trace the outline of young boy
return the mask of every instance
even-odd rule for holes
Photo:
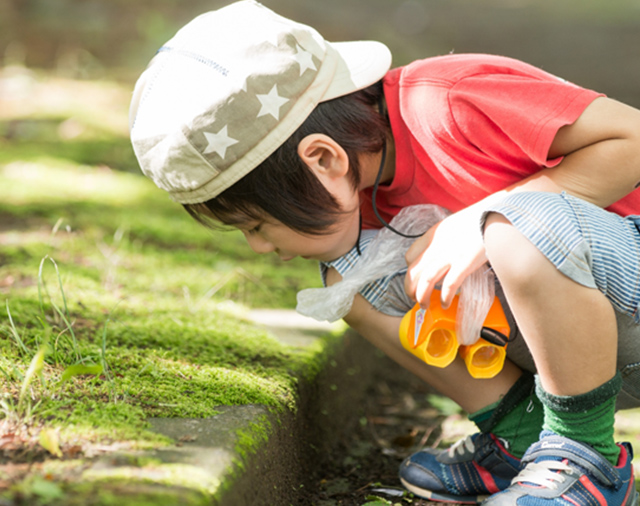
[[[558,214],[573,224],[607,223],[600,231],[614,235],[607,217],[632,214],[640,202],[640,112],[511,59],[484,55],[453,55],[421,61],[390,71],[390,52],[378,42],[327,43],[313,28],[284,19],[254,1],[245,0],[196,18],[160,49],[136,85],[131,108],[131,138],[143,171],[203,224],[225,223],[240,228],[256,253],[276,253],[285,260],[298,256],[322,261],[329,285],[338,281],[358,256],[361,229],[379,228],[406,205],[433,203],[455,212],[416,241],[407,253],[406,295],[426,305],[434,286],[440,282],[443,305],[448,305],[466,276],[489,261],[499,278],[522,336],[508,347],[511,359],[497,376],[489,380],[473,380],[459,359],[444,370],[428,366],[403,350],[398,339],[399,314],[384,307],[385,291],[398,291],[398,276],[362,290],[345,320],[374,344],[470,412],[480,431],[445,452],[423,451],[410,456],[401,466],[400,479],[413,493],[435,500],[472,503],[494,493],[485,504],[638,504],[631,467],[631,448],[613,441],[613,420],[616,398],[625,406],[640,405],[640,387],[632,382],[640,359],[636,310],[618,305],[592,263],[608,261],[610,252],[593,256],[583,227],[570,234]],[[639,245],[625,235],[615,252],[620,259]],[[535,236],[535,230],[549,230],[546,242]],[[550,196],[551,202],[535,203],[537,195]],[[582,220],[583,205],[589,207],[589,220]],[[564,249],[563,238],[579,236]],[[564,191],[592,204],[558,194]],[[633,282],[624,291],[639,292]],[[628,394],[618,395],[622,382]]]

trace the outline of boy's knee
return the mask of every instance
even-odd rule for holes
[[[529,290],[535,287],[540,273],[540,269],[553,268],[553,266],[539,250],[502,214],[492,212],[487,215],[484,226],[484,242],[488,260],[503,285]]]
[[[511,252],[513,245],[515,235],[519,233],[508,219],[504,215],[495,212],[491,212],[486,215],[483,228],[484,242],[487,256],[492,265],[495,262],[503,263],[513,259]]]

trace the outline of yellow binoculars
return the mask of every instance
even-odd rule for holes
[[[506,356],[506,345],[511,330],[498,298],[496,296],[483,324],[482,336],[491,338],[491,342],[481,336],[473,345],[459,345],[456,334],[456,320],[458,304],[458,296],[456,295],[450,307],[445,310],[441,307],[439,290],[434,290],[431,296],[429,309],[422,309],[418,303],[403,317],[399,332],[403,347],[428,364],[442,368],[448,366],[455,358],[458,353],[465,362],[469,373],[475,378],[492,378],[502,370]],[[501,339],[493,339],[494,335]]]

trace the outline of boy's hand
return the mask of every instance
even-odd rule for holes
[[[441,282],[441,305],[446,309],[451,304],[452,300],[465,278],[487,261],[479,220],[482,210],[473,206],[451,215],[433,227],[414,242],[405,255],[408,267],[408,271],[405,280],[405,289],[408,295],[424,307],[428,307],[432,290]]]

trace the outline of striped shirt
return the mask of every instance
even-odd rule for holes
[[[400,275],[403,279],[407,269],[405,268],[392,274],[382,277],[371,282],[362,287],[359,292],[373,307],[379,308],[384,301],[386,295],[392,282]],[[324,287],[326,284],[326,276],[327,270],[331,267],[335,268],[338,273],[343,276],[353,268],[360,259],[358,248],[354,246],[348,253],[337,259],[329,262],[320,262],[320,270]],[[376,230],[362,230],[360,240],[360,252],[364,251],[375,237],[378,231]]]

